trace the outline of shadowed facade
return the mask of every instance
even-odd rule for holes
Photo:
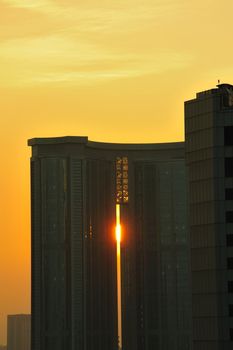
[[[198,93],[195,99],[185,102],[185,117],[186,159],[188,171],[190,227],[191,253],[192,286],[193,322],[193,332],[194,350],[230,350],[233,346],[233,86],[228,84],[220,84],[216,88]]]
[[[88,141],[87,137],[62,137],[52,138],[33,139],[29,141],[32,151],[31,167],[32,175],[32,350],[117,350],[117,340],[116,248],[114,235],[116,195],[116,157],[127,157],[129,169],[129,203],[122,205],[121,212],[122,234],[121,252],[122,260],[122,310],[123,350],[170,350],[171,346],[176,350],[189,350],[191,346],[191,307],[189,273],[189,244],[187,231],[184,150],[184,143],[156,144],[113,144]]]

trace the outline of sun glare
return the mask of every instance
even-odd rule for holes
[[[116,240],[117,242],[121,242],[121,230],[120,215],[120,206],[118,203],[116,206]]]
[[[120,204],[116,204],[116,236],[117,254],[117,258],[116,256],[117,262],[117,299],[118,319],[118,350],[122,350],[122,315],[121,294],[121,232],[120,211]]]

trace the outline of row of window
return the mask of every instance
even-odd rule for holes
[[[227,146],[232,146],[233,144],[233,137],[232,139],[233,131],[233,126],[229,126],[224,128],[224,144]],[[228,177],[232,177],[233,175],[233,159],[232,157],[230,158],[225,158],[225,176]],[[225,190],[225,199],[228,200],[233,200],[233,190],[232,188],[228,188],[226,189]],[[226,217],[226,222],[229,223],[233,223],[233,211],[227,211],[225,215]],[[227,246],[233,246],[233,234],[229,234],[226,236],[226,240]],[[227,260],[227,268],[229,269],[233,269],[233,257],[228,257]],[[228,291],[229,293],[233,293],[233,281],[228,281]],[[231,303],[229,306],[229,316],[233,318],[233,306]],[[233,328],[230,328],[229,332],[230,340],[233,341]]]
[[[231,126],[229,127],[225,127],[224,130],[224,143],[228,146],[233,145],[233,137],[232,139],[233,131],[233,127]],[[233,159],[231,158],[226,158],[225,161],[225,176],[228,177],[233,176]],[[228,200],[233,200],[233,188],[229,188],[225,189],[225,199]],[[233,234],[227,234],[226,239],[226,243],[228,247],[232,247],[233,245]],[[226,214],[226,222],[229,223],[233,223],[233,211],[227,211]],[[233,269],[233,257],[228,257],[227,260],[227,268],[229,269]],[[233,281],[229,281],[228,284],[228,291],[229,293],[233,293]],[[233,304],[229,304],[229,317],[233,317]],[[230,340],[233,341],[233,328],[230,328],[229,331]]]
[[[225,191],[225,199],[228,200],[233,200],[233,188],[226,188]]]
[[[233,281],[228,281],[228,293],[233,293]]]
[[[233,126],[229,126],[224,128],[224,142],[226,146],[232,146],[233,144]],[[225,177],[229,177],[233,176],[233,158],[225,158]],[[228,200],[233,200],[233,188],[229,188],[225,189],[225,199]],[[233,211],[227,211],[226,214],[226,222],[229,223],[233,223]],[[227,246],[233,246],[233,234],[229,234],[226,236],[226,240]],[[227,268],[229,269],[233,269],[233,257],[228,257],[227,260]],[[233,281],[229,281],[228,284],[228,291],[229,293],[233,293]],[[229,306],[229,316],[233,318],[233,306],[231,303]],[[233,328],[230,328],[229,333],[231,342],[232,340],[233,342]]]
[[[233,140],[232,136],[233,132],[233,128],[232,126],[230,127],[225,127],[224,130],[224,137],[225,145],[233,145]],[[233,162],[232,158],[226,158],[225,161],[225,174],[227,177],[232,176],[233,170]],[[225,189],[225,199],[228,200],[233,200],[233,188],[229,188]],[[233,234],[227,234],[226,239],[226,243],[228,247],[232,247],[233,245]],[[226,214],[226,222],[229,223],[233,223],[233,211],[227,211]],[[229,269],[233,269],[233,257],[228,257],[227,260],[227,268]],[[233,281],[228,281],[228,291],[229,293],[233,293]],[[233,306],[231,303],[229,306],[229,317],[233,317]],[[233,341],[233,328],[230,328],[229,331],[230,341]]]
[[[233,144],[233,126],[229,126],[224,128],[224,144],[227,146],[232,146]],[[232,177],[233,175],[233,159],[232,157],[230,158],[225,158],[225,176],[228,177]],[[225,190],[225,199],[228,200],[233,200],[233,190],[232,188],[228,188],[226,189]],[[226,214],[226,222],[229,223],[233,223],[233,211],[227,211]],[[229,234],[226,236],[226,240],[227,246],[233,247],[233,234]],[[233,269],[233,257],[228,257],[227,260],[227,268],[229,269]],[[228,281],[228,291],[229,293],[233,293],[233,281]],[[231,303],[229,306],[229,316],[233,318],[233,306]],[[231,342],[232,340],[233,342],[233,328],[230,328],[229,333]]]
[[[229,293],[233,293],[233,281],[228,281],[228,291]],[[229,306],[229,316],[232,317],[233,317],[233,306],[231,303]],[[230,341],[233,341],[233,328],[230,328],[229,331]],[[233,258],[229,258],[227,259],[231,259]]]
[[[224,127],[224,145],[227,146],[233,146],[233,126],[226,126],[228,127]],[[233,177],[233,157],[228,157],[230,158],[225,158],[225,176],[228,177]],[[233,188],[226,188],[225,191],[225,200],[233,200]],[[233,211],[227,211],[225,214],[226,223],[233,223]],[[228,247],[232,247],[233,245],[233,234],[227,234],[226,239],[226,243]],[[227,268],[229,269],[233,269],[233,257],[228,257],[227,260]],[[228,281],[228,293],[233,293],[233,281]],[[229,304],[229,316],[233,318],[233,304]],[[233,328],[230,328],[229,331],[230,340],[233,341]]]
[[[225,176],[228,177],[233,177],[233,157],[227,157],[229,158],[225,158]]]
[[[233,144],[233,136],[232,138],[233,132],[233,126],[226,126],[228,127],[224,127],[224,144],[227,146],[232,146]]]
[[[227,146],[232,146],[233,144],[233,126],[229,126],[224,128],[224,144]],[[232,177],[233,175],[233,159],[232,157],[230,158],[225,158],[225,176],[228,177]],[[228,200],[233,200],[233,188],[229,188],[225,189],[225,199]],[[233,223],[233,211],[227,211],[226,214],[226,222],[229,223]],[[233,246],[233,234],[229,234],[226,236],[226,240],[227,246]],[[233,257],[228,257],[227,260],[227,268],[229,269],[233,269]],[[233,281],[229,281],[228,284],[228,291],[229,293],[233,293]],[[233,304],[229,304],[229,316],[233,318]],[[233,341],[233,328],[230,328],[229,332],[230,340]]]
[[[233,223],[233,211],[227,211],[225,214],[226,223]]]
[[[233,257],[228,257],[227,260],[227,268],[229,269],[233,269]]]
[[[233,341],[233,328],[230,328],[230,340]]]
[[[226,243],[228,247],[232,247],[233,245],[233,234],[227,234],[226,239]]]

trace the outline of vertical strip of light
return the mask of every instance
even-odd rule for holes
[[[122,313],[121,292],[121,230],[120,209],[120,204],[116,204],[116,234],[117,254],[117,304],[118,324],[118,350],[122,350]]]

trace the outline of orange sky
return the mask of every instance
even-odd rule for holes
[[[0,240],[0,343],[6,343],[5,314],[30,312],[30,229],[29,166],[30,149],[26,145],[26,139],[33,137],[71,135],[88,135],[91,140],[122,142],[153,142],[183,140],[183,101],[195,97],[195,92],[214,87],[217,81],[233,83],[233,50],[231,42],[233,1],[231,0],[135,0],[0,0],[0,146],[1,166]]]

